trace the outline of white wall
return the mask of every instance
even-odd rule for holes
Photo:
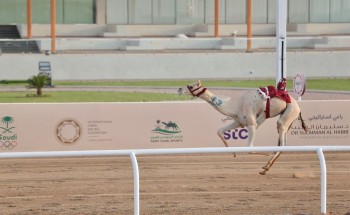
[[[114,79],[122,80],[131,79],[199,79],[212,79],[225,78],[229,79],[244,78],[271,78],[275,77],[275,65],[276,57],[274,52],[256,52],[252,53],[240,52],[225,52],[197,51],[193,52],[183,51],[165,53],[159,52],[144,52],[133,53],[119,52],[102,54],[60,54],[54,55],[32,54],[4,54],[0,55],[0,80],[21,79],[28,79],[29,77],[38,73],[38,65],[39,61],[50,61],[51,63],[54,80],[81,80]],[[302,51],[296,51],[287,53],[287,77],[293,77],[297,73],[303,73],[308,77],[350,77],[350,51],[326,51],[322,52],[312,51],[300,52]]]
[[[12,117],[10,132],[0,129],[0,153],[12,151],[38,151],[89,150],[167,148],[205,147],[225,147],[217,135],[218,129],[233,121],[222,121],[227,117],[222,115],[205,102],[161,102],[127,103],[96,103],[44,104],[0,104],[0,117]],[[307,134],[301,129],[300,121],[294,122],[288,134],[288,146],[319,145],[350,145],[350,129],[349,125],[350,115],[349,111],[350,101],[310,101],[299,103],[303,117],[309,130]],[[276,129],[276,124],[278,117],[264,121],[257,131],[254,146],[276,146],[278,137]],[[247,146],[248,132],[246,128],[240,128],[224,133],[230,146]],[[166,127],[169,122],[175,123],[177,127],[172,126]],[[5,123],[0,122],[5,127]],[[8,144],[3,143],[8,140]]]

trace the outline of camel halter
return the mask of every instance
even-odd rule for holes
[[[188,89],[192,95],[193,96],[199,97],[201,95],[207,90],[207,88],[203,88],[202,85],[200,85],[196,88],[195,89],[191,89],[191,88],[188,84],[187,87]],[[202,87],[202,90],[200,92],[196,94],[195,91],[197,91],[201,89]]]

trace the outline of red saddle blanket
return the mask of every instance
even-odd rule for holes
[[[286,102],[287,103],[291,103],[291,100],[289,95],[287,91],[279,90],[277,89],[273,86],[266,86],[268,87],[263,87],[259,88],[258,92],[261,94],[262,98],[266,99],[267,100],[266,105],[266,111],[265,109],[266,118],[269,118],[270,116],[270,99],[277,97]]]
[[[271,99],[275,97],[277,97],[281,99],[287,103],[291,103],[291,100],[289,95],[287,91],[284,91],[278,90],[273,86],[266,86],[268,87],[263,87],[259,88],[265,95]]]

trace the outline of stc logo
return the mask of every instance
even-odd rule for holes
[[[233,131],[229,130],[229,131],[224,132],[224,138],[227,140],[231,139],[236,140],[241,139],[243,140],[248,138],[248,130],[246,128],[238,129],[237,128]]]

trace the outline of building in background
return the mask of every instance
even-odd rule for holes
[[[129,26],[138,25],[144,25],[148,27],[155,26],[162,29],[161,34],[156,29],[153,36],[174,35],[178,33],[182,33],[195,35],[196,31],[209,32],[198,36],[206,36],[210,35],[210,28],[203,28],[198,29],[198,25],[205,25],[210,26],[214,24],[214,4],[215,0],[56,0],[57,14],[57,24],[63,24],[67,25],[76,24],[96,24],[102,26],[110,26],[125,25]],[[349,30],[345,31],[341,24],[350,23],[350,0],[288,0],[288,24],[307,25],[310,32],[302,32],[300,33],[312,34],[317,33],[318,28],[322,35],[326,24],[330,30],[330,33],[338,34],[348,33]],[[239,27],[246,24],[246,0],[219,0],[219,21],[222,32],[221,36],[227,36],[238,30],[238,34],[245,35],[245,29]],[[269,35],[273,32],[270,25],[275,23],[276,15],[276,0],[252,0],[252,22],[255,26],[252,33],[264,35]],[[0,24],[14,24],[21,25],[26,24],[26,0],[0,0]],[[50,24],[50,0],[32,0],[33,16],[33,24]],[[137,29],[129,28],[131,29],[119,29],[119,33],[114,36],[127,36],[144,35],[141,28],[138,34]],[[193,26],[191,30],[185,30],[177,29],[176,26]],[[103,31],[110,32],[112,28],[100,29],[98,35],[104,36]],[[336,30],[329,27],[333,24],[337,24]],[[296,25],[289,29],[296,31]],[[86,31],[92,31],[90,26]],[[91,32],[92,36],[96,36],[97,34]],[[61,34],[58,30],[57,35]],[[314,28],[311,32],[310,28]]]
[[[56,19],[58,24],[92,24],[96,23],[95,16],[96,16],[95,9],[95,5],[96,1],[92,0],[56,0]],[[27,24],[27,0],[0,0],[0,24]],[[32,17],[33,24],[50,24],[50,0],[32,0],[32,9],[33,19]]]
[[[219,36],[215,36],[214,14],[215,0],[56,0],[56,25],[51,25],[51,0],[32,0],[32,25],[27,26],[27,0],[0,0],[0,65],[3,71],[1,80],[25,80],[38,73],[39,62],[51,62],[53,80],[102,80],[193,79],[257,79],[274,78],[276,74],[276,0],[252,0],[252,38],[247,40],[247,0],[219,0]],[[296,74],[302,73],[309,77],[349,77],[350,60],[350,0],[288,0],[288,18],[286,46],[288,50],[286,56],[288,68],[287,77],[291,78]],[[250,40],[252,44],[251,49],[247,47]]]

